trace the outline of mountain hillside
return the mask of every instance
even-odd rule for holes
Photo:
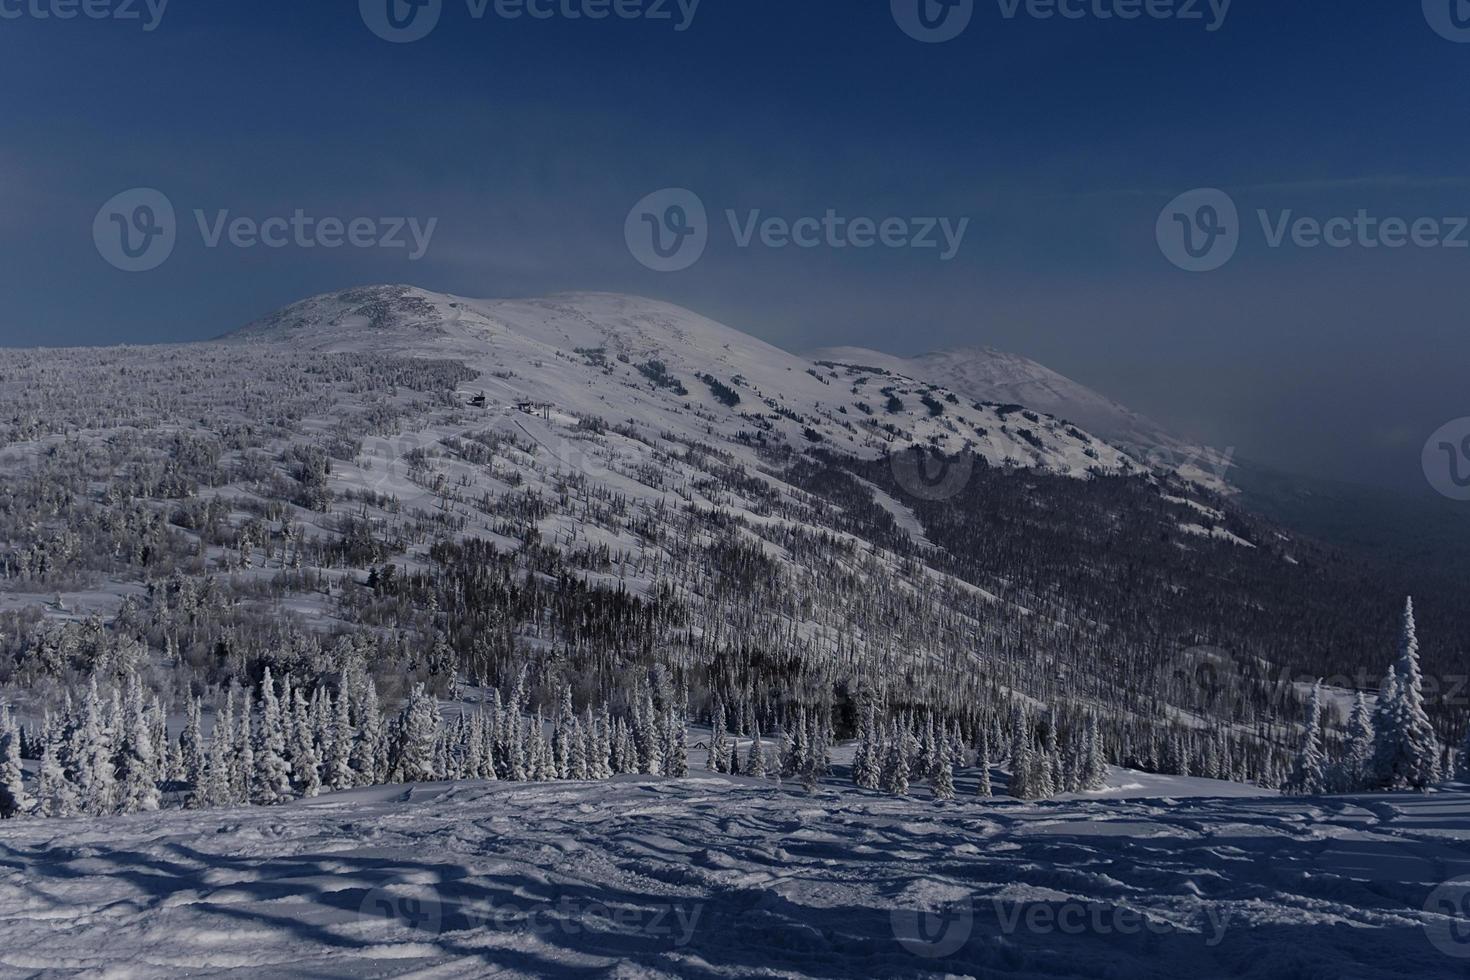
[[[964,400],[930,382],[878,372],[816,366],[812,362],[672,304],[613,294],[574,294],[530,300],[469,300],[407,287],[379,287],[310,298],[248,327],[225,339],[283,343],[318,352],[370,352],[458,358],[482,374],[465,392],[483,393],[492,408],[533,401],[572,416],[597,415],[656,435],[665,430],[689,438],[715,437],[754,445],[772,440],[821,445],[857,455],[874,456],[916,443],[952,454],[968,449],[997,465],[1021,465],[1079,477],[1095,472],[1133,472],[1143,468],[1125,453],[1053,418],[1022,420]]]
[[[943,386],[969,399],[1024,406],[1074,423],[1157,467],[1176,470],[1189,479],[1217,489],[1226,489],[1230,460],[1218,451],[1191,443],[1169,432],[1163,425],[1027,357],[986,347],[949,349],[906,358],[858,347],[831,347],[809,353],[815,361],[842,364],[871,364],[892,372]]]
[[[949,719],[969,733],[1010,723],[1018,706],[1072,737],[1094,716],[1114,762],[1189,774],[1208,756],[1250,781],[1279,782],[1302,704],[1298,679],[1352,673],[1339,687],[1373,687],[1388,659],[1402,593],[1369,569],[1046,411],[962,392],[869,359],[811,361],[667,303],[597,293],[519,300],[473,300],[384,285],[310,298],[209,344],[0,353],[0,689],[39,714],[96,675],[137,676],[169,704],[200,696],[211,705],[263,675],[372,677],[383,697],[396,705],[419,683],[441,698],[522,680],[520,705],[542,704],[570,686],[578,703],[624,705],[630,680],[656,668],[684,688],[698,722],[726,704],[745,732],[794,724],[799,713],[818,712],[843,736],[855,732],[864,704]],[[1453,655],[1459,613],[1424,595],[1426,665]],[[1225,687],[1196,675],[1202,662],[1235,664]]]

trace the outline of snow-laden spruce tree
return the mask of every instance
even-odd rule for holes
[[[135,672],[129,676],[119,724],[121,731],[114,759],[119,788],[117,809],[123,813],[158,810],[159,802],[157,761],[154,756],[155,742],[151,725],[145,711],[141,682]]]
[[[1042,734],[1042,744],[1038,753],[1037,764],[1038,777],[1035,790],[1040,798],[1051,798],[1060,790],[1059,781],[1061,765],[1057,734],[1058,720],[1054,709],[1045,718]]]
[[[907,738],[895,719],[892,725],[887,743],[887,755],[879,786],[883,791],[896,796],[904,796],[908,793],[910,777],[909,754],[909,746]]]
[[[552,765],[557,779],[570,779],[571,730],[575,717],[572,691],[570,685],[565,685],[563,689],[557,714],[554,720],[552,738]]]
[[[705,769],[712,772],[722,772],[727,768],[726,759],[727,754],[724,706],[718,696],[715,700],[712,717],[712,727]]]
[[[615,736],[613,722],[609,706],[604,702],[596,728],[593,761],[596,773],[595,779],[610,779],[615,772],[612,760],[613,743]]]
[[[762,779],[766,774],[766,766],[765,753],[761,738],[759,727],[753,728],[753,737],[742,771],[746,775]]]
[[[932,713],[926,717],[925,723],[921,726],[918,736],[918,750],[912,761],[911,771],[914,777],[920,779],[933,778],[935,763],[935,745],[933,719]]]
[[[1314,686],[1305,711],[1302,739],[1294,763],[1292,773],[1282,788],[1283,792],[1298,795],[1320,795],[1327,791],[1327,767],[1324,749],[1322,725],[1322,684],[1320,678]]]
[[[537,710],[535,730],[532,734],[540,744],[537,752],[536,765],[533,778],[538,781],[550,781],[557,778],[552,756],[550,741],[550,734],[544,723],[539,709]]]
[[[259,732],[258,712],[254,705],[252,692],[248,687],[241,691],[240,712],[236,728],[232,757],[232,787],[238,804],[251,803],[256,775],[255,744]]]
[[[935,799],[939,801],[950,801],[955,799],[955,791],[952,762],[948,751],[942,751],[937,754],[932,782],[932,787]]]
[[[777,741],[778,771],[784,777],[800,776],[806,759],[806,727],[804,710],[798,709],[782,727]]]
[[[349,690],[345,684],[340,687],[336,697],[332,702],[331,719],[327,733],[328,743],[326,765],[326,780],[331,789],[340,791],[353,787],[358,781],[352,767],[352,758],[356,734],[351,722]],[[323,694],[324,699],[330,698],[330,694]]]
[[[1365,695],[1359,690],[1355,697],[1348,729],[1348,741],[1338,769],[1338,784],[1341,792],[1353,792],[1368,788],[1373,776],[1374,742],[1375,734]]]
[[[1108,766],[1096,715],[1089,715],[1087,731],[1085,736],[1084,755],[1080,776],[1081,788],[1087,791],[1097,791],[1107,788]]]
[[[182,778],[193,787],[198,787],[203,778],[206,761],[202,731],[201,701],[196,697],[189,698],[185,724],[180,736],[183,769]]]
[[[590,779],[589,763],[590,733],[585,730],[581,719],[573,717],[568,740],[568,779],[583,781]]]
[[[293,783],[298,793],[303,797],[310,798],[318,796],[321,789],[320,768],[309,708],[303,693],[299,686],[292,692],[290,755]]]
[[[1034,783],[1037,765],[1032,748],[1032,737],[1029,723],[1018,708],[1012,723],[1012,739],[1009,755],[1010,777],[1008,787],[1009,795],[1017,799],[1028,800],[1039,798],[1040,794]]]
[[[64,749],[60,720],[48,715],[43,724],[43,745],[38,776],[37,803],[41,813],[49,817],[70,817],[79,814],[79,798],[75,787],[67,775],[63,761]]]
[[[434,753],[440,720],[437,703],[433,696],[427,693],[423,684],[419,682],[412,690],[401,718],[402,740],[400,766],[405,782],[433,781],[435,777]]]
[[[209,742],[209,750],[203,776],[194,789],[189,799],[189,806],[196,808],[226,806],[236,802],[231,785],[231,772],[232,766],[230,742],[231,727],[221,723],[224,719],[217,716],[214,730]]]
[[[684,713],[671,703],[666,714],[665,727],[667,733],[664,747],[665,775],[673,778],[683,778],[688,776],[687,724]]]
[[[20,728],[7,705],[0,705],[0,818],[8,819],[28,815],[34,807],[34,801],[26,790],[20,752]]]
[[[281,707],[268,666],[262,679],[259,715],[252,752],[251,798],[253,802],[262,805],[274,805],[291,800],[290,772],[286,759],[286,716]]]
[[[1399,657],[1390,674],[1394,684],[1386,684],[1379,716],[1376,720],[1375,769],[1379,785],[1388,789],[1410,788],[1422,791],[1439,779],[1439,743],[1424,707],[1413,604],[1411,597],[1406,603],[1401,626]]]
[[[361,693],[362,697],[356,706],[355,736],[352,745],[351,764],[355,785],[375,785],[387,780],[387,750],[382,713],[375,684],[369,679]]]
[[[116,777],[112,759],[111,733],[107,724],[103,699],[98,690],[96,676],[89,679],[89,687],[83,701],[81,723],[73,730],[69,752],[75,771],[71,774],[78,788],[82,812],[89,816],[100,816],[114,812],[117,800]]]

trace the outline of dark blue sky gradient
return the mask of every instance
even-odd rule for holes
[[[1253,215],[1257,207],[1325,218],[1358,210],[1408,218],[1470,214],[1470,49],[1432,33],[1416,3],[1236,0],[1220,32],[1197,23],[1003,20],[995,0],[980,0],[968,33],[946,45],[919,45],[896,28],[887,0],[704,0],[688,33],[665,22],[471,21],[462,0],[449,0],[438,31],[417,44],[389,45],[365,29],[354,0],[173,0],[155,33],[126,22],[0,20],[0,345],[178,341],[214,336],[299,297],[351,285],[392,280],[478,297],[608,288],[678,301],[790,349],[851,342],[909,354],[942,346],[987,344],[1028,354],[1186,432],[1294,470],[1406,488],[1420,487],[1419,448],[1441,422],[1470,413],[1469,250],[1267,249]],[[973,222],[959,258],[944,264],[931,252],[736,249],[723,228],[726,207],[781,215],[966,216]],[[399,251],[203,248],[189,212],[196,207],[259,217],[288,214],[439,217],[431,252],[417,263]],[[1245,243],[1224,270],[1195,276],[1170,266],[1154,243],[1154,219],[1174,195],[1202,185],[1226,188],[1246,215]],[[706,257],[682,274],[651,273],[623,247],[623,218],[640,196],[670,185],[698,191],[718,226]],[[162,269],[132,276],[107,266],[92,247],[91,219],[109,196],[138,185],[162,189],[181,211],[181,243]]]

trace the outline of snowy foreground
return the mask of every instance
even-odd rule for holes
[[[0,827],[0,975],[150,976],[233,974],[247,976],[486,976],[869,977],[966,975],[978,977],[1450,977],[1470,970],[1470,895],[1445,880],[1470,873],[1470,792],[1307,800],[1257,795],[1247,786],[1113,771],[1113,789],[1094,799],[1022,804],[1004,799],[943,805],[869,794],[833,783],[810,795],[796,786],[714,776],[673,782],[624,777],[609,783],[432,784],[352,791],[276,808],[160,813],[99,820],[14,821]]]

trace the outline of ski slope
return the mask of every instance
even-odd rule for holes
[[[9,821],[0,827],[0,973],[5,976],[480,977],[1104,977],[1453,977],[1470,966],[1470,911],[1463,888],[1435,886],[1470,871],[1470,796],[1463,792],[1314,800],[1288,799],[1236,785],[1113,771],[1113,788],[1093,798],[1022,804],[1004,798],[946,804],[868,794],[834,782],[810,794],[794,786],[723,776],[659,782],[631,776],[599,784],[434,784],[351,791],[277,808],[146,814],[102,820]]]

